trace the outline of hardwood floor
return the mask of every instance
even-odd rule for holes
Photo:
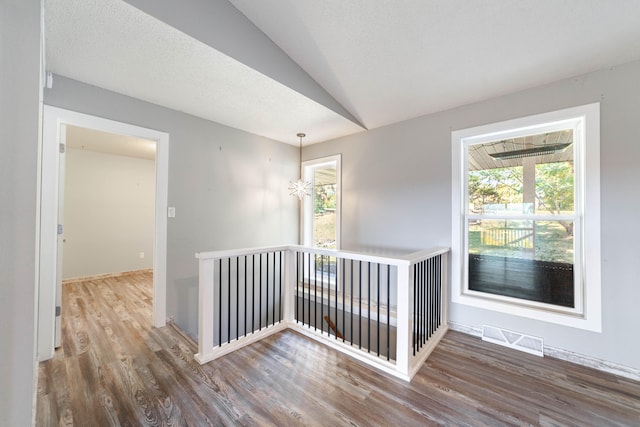
[[[40,364],[37,406],[37,425],[111,426],[300,425],[374,425],[397,426],[430,425],[492,426],[511,425],[572,426],[640,426],[640,383],[550,358],[541,358],[499,347],[460,333],[449,332],[410,385],[365,367],[347,357],[291,331],[285,331],[203,366],[193,360],[195,348],[171,327],[151,328],[151,274],[139,274],[63,285],[63,347],[57,350],[54,359]]]

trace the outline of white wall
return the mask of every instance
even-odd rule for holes
[[[174,317],[177,324],[189,334],[195,335],[197,331],[198,297],[197,284],[198,266],[194,253],[202,251],[297,243],[298,201],[288,194],[288,181],[298,176],[298,151],[296,147],[234,129],[209,121],[54,75],[53,88],[44,92],[46,104],[169,133],[169,174],[168,205],[176,207],[176,218],[168,218],[167,267],[167,316]]]
[[[543,337],[547,345],[640,369],[640,342],[637,334],[640,293],[637,277],[637,263],[640,256],[640,228],[637,223],[640,201],[637,187],[640,180],[640,143],[637,126],[640,109],[640,62],[634,62],[494,99],[415,119],[305,148],[302,158],[307,159],[342,153],[343,205],[342,243],[345,249],[366,246],[381,246],[417,248],[451,244],[451,131],[596,102],[601,102],[601,208],[603,333],[595,333],[456,304],[450,307],[450,320],[462,324],[477,327],[489,324]]]
[[[66,152],[65,176],[63,277],[67,279],[153,268],[155,177],[155,161],[151,160],[110,154],[86,150],[69,148]],[[146,255],[142,260],[139,256],[140,251]]]
[[[1,424],[9,426],[31,426],[35,371],[35,331],[36,274],[37,170],[39,137],[40,87],[40,0],[2,0],[0,4],[0,138],[2,153],[0,157],[0,343],[0,410]]]

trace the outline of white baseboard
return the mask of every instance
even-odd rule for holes
[[[460,332],[480,338],[482,337],[482,328],[478,328],[471,326],[453,322],[448,321],[449,329]]]
[[[558,348],[544,345],[544,355],[609,373],[640,382],[640,369],[630,367],[589,356]],[[449,329],[460,332],[480,338],[482,337],[482,329],[471,326],[453,322],[449,322]]]
[[[62,282],[62,284],[74,283],[87,281],[100,280],[109,278],[120,277],[131,275],[140,274],[152,274],[154,269],[142,269],[140,270],[127,271],[121,272],[109,273],[97,275],[80,277],[64,279]]]
[[[566,350],[548,346],[544,346],[544,350],[545,356],[552,357],[581,365],[627,378],[636,381],[640,381],[640,369],[638,369],[600,359]]]

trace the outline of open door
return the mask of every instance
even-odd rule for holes
[[[56,304],[55,313],[54,345],[56,349],[61,346],[61,318],[62,296],[63,265],[64,239],[64,200],[65,178],[66,128],[68,127],[64,124],[60,124],[58,164],[58,205],[57,216],[58,220],[57,229],[57,244],[56,267],[55,304]]]
[[[156,199],[155,218],[153,315],[152,320],[154,326],[161,327],[166,324],[166,265],[167,243],[167,206],[169,137],[167,133],[46,105],[44,106],[40,174],[40,222],[39,226],[40,244],[38,255],[38,284],[39,288],[38,309],[38,329],[37,346],[38,360],[43,361],[52,358],[54,354],[54,347],[61,346],[61,318],[60,314],[62,287],[62,266],[64,239],[64,227],[63,222],[66,137],[66,124],[94,129],[156,141]]]

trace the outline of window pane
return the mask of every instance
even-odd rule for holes
[[[336,249],[336,166],[328,166],[314,169],[313,210],[314,208],[313,231],[313,243],[314,247]]]
[[[316,280],[326,282],[335,285],[336,281],[337,273],[337,258],[335,257],[319,255],[316,255],[315,262],[315,270]]]
[[[482,292],[569,307],[574,307],[574,273],[573,221],[518,221],[501,219],[493,220],[469,221],[468,243],[469,247],[469,289]]]
[[[573,214],[574,210],[573,129],[567,129],[555,132],[470,145],[468,149],[468,209],[471,214],[497,215],[520,214],[543,214],[548,215]]]
[[[523,180],[522,176],[523,168],[520,166],[516,167],[496,168],[490,169],[470,170],[468,178],[469,200],[469,209],[470,213],[482,214],[492,214],[503,215],[511,213],[514,214],[524,214],[533,213],[532,203],[523,204]]]
[[[547,214],[574,214],[574,175],[573,160],[560,162],[536,164],[535,174],[536,186],[536,212]]]

